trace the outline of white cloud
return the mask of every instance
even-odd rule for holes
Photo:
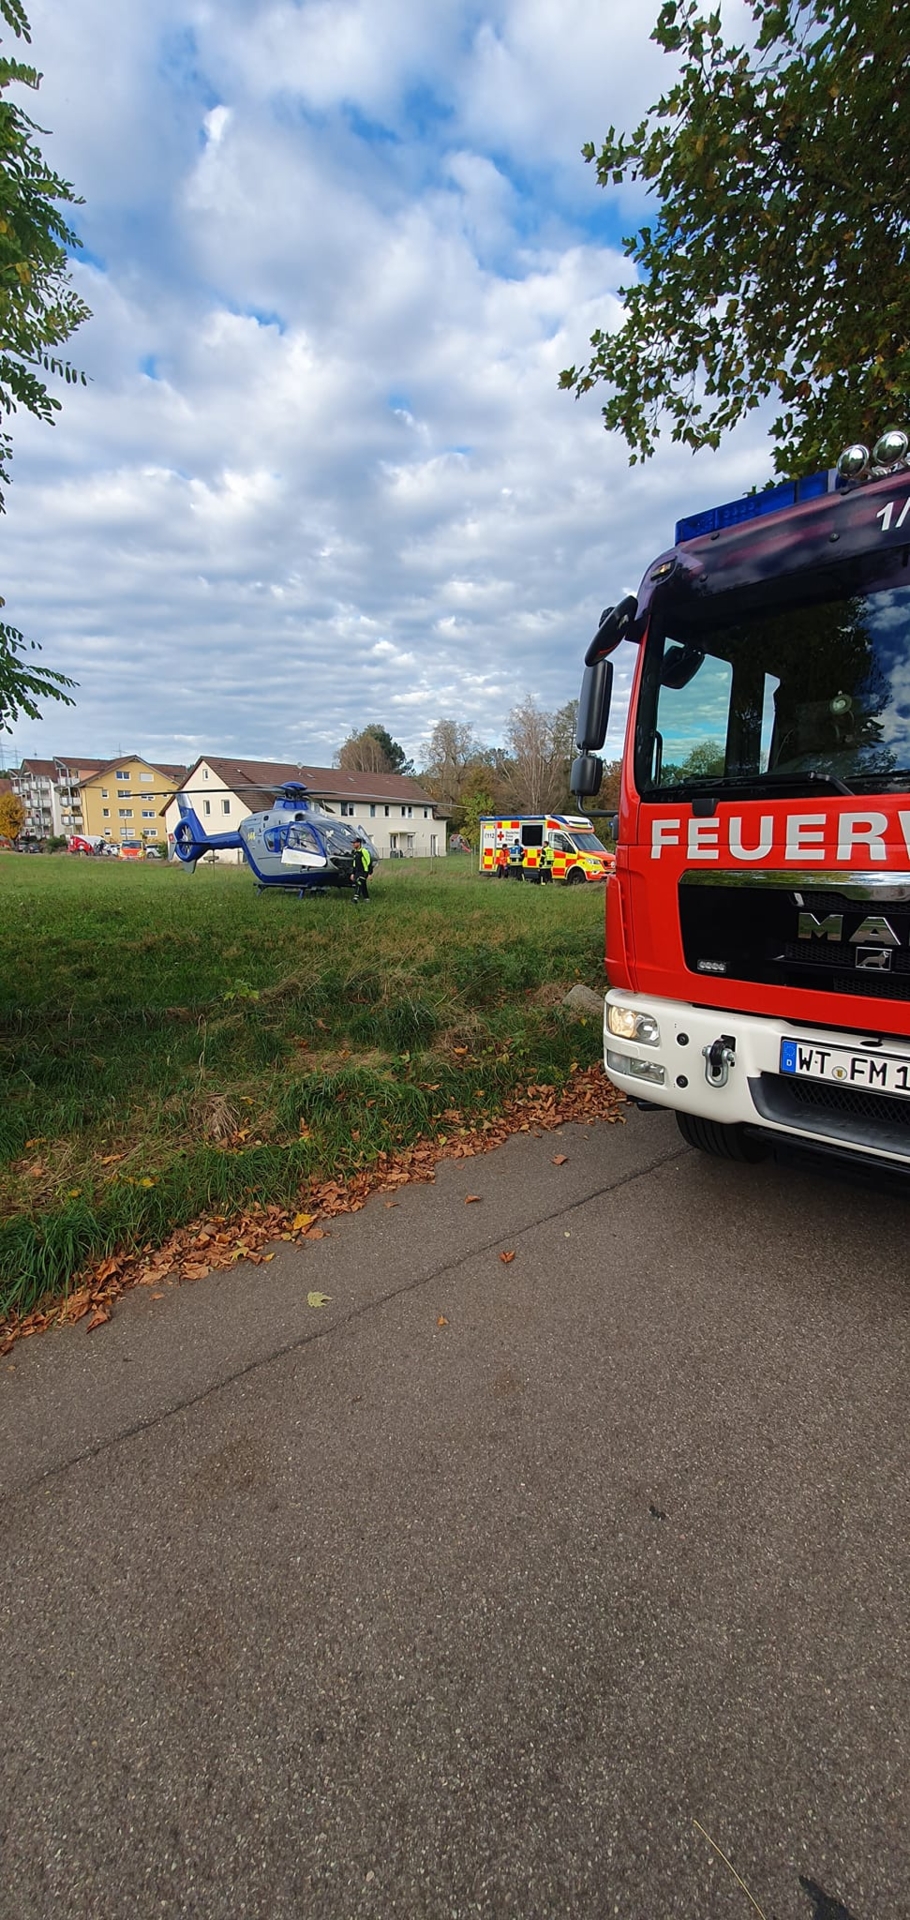
[[[20,415],[5,534],[8,617],[44,644],[44,660],[79,680],[78,707],[19,731],[18,750],[102,752],[130,740],[166,758],[219,749],[326,759],[350,727],[379,718],[414,751],[442,712],[470,719],[486,737],[501,739],[509,707],[528,690],[552,707],[576,694],[584,647],[601,611],[671,539],[676,512],[737,493],[768,470],[757,424],[718,458],[665,449],[649,469],[629,472],[623,449],[602,434],[596,395],[578,405],[556,390],[559,367],[580,356],[593,326],[617,323],[622,257],[591,233],[591,211],[610,216],[576,153],[582,138],[642,108],[662,80],[646,19],[610,3],[595,11],[575,0],[496,0],[481,24],[462,0],[270,5],[245,0],[154,0],[112,13],[105,0],[33,0],[36,60],[48,70],[37,117],[56,129],[48,151],[88,200],[78,219],[93,258],[75,271],[95,316],[70,347],[93,384],[64,391],[64,412],[52,433]],[[104,112],[98,112],[97,70],[104,61]]]

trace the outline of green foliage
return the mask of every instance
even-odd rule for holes
[[[293,1202],[307,1179],[347,1173],[447,1125],[452,1109],[479,1120],[527,1081],[561,1084],[579,1053],[580,1032],[529,996],[550,981],[599,983],[603,967],[602,890],[499,887],[479,875],[473,862],[404,861],[382,866],[368,913],[355,913],[346,894],[308,900],[256,895],[248,872],[200,866],[193,878],[175,864],[7,859],[0,864],[0,1315],[32,1306],[45,1291],[64,1291],[80,1265],[117,1247],[155,1241],[210,1207],[238,1209],[251,1200]],[[596,1058],[597,1034],[591,1027],[589,1057]]]
[[[50,170],[32,136],[41,129],[6,95],[13,84],[39,89],[41,74],[22,63],[0,55],[0,418],[8,419],[20,406],[50,425],[61,404],[49,391],[41,374],[51,374],[69,384],[86,381],[57,351],[90,313],[68,283],[68,253],[81,244],[59,210],[61,206],[81,204],[70,184]],[[20,717],[41,718],[37,700],[48,698],[72,704],[64,690],[74,683],[61,674],[27,665],[22,655],[38,648],[15,628],[0,621],[0,730],[10,731]],[[17,37],[30,42],[29,25],[21,0],[0,0],[0,16]],[[0,425],[0,512],[4,512],[13,440],[8,429]]]
[[[623,242],[637,272],[634,284],[620,290],[626,313],[617,332],[595,331],[588,366],[565,369],[559,384],[581,395],[602,381],[613,390],[603,410],[606,427],[624,434],[632,462],[652,455],[662,421],[669,421],[672,439],[693,448],[719,445],[722,435],[770,395],[782,408],[772,428],[777,472],[791,474],[830,464],[845,442],[876,436],[905,418],[910,390],[910,164],[905,124],[907,13],[905,0],[747,0],[758,31],[754,50],[725,42],[720,11],[705,13],[698,0],[665,0],[652,38],[678,63],[678,78],[629,137],[610,131],[599,153],[590,142],[583,150],[603,186],[642,183],[658,202],[657,218]]]
[[[359,732],[352,733],[344,742],[336,757],[338,765],[343,769],[359,772],[414,774],[413,763],[407,756],[403,747],[393,739],[386,728],[377,723],[370,723]]]
[[[68,253],[81,244],[61,213],[60,206],[81,204],[70,184],[50,170],[32,136],[41,130],[22,109],[4,96],[13,83],[37,91],[42,76],[33,68],[0,56],[0,412],[9,417],[20,405],[49,424],[62,403],[50,395],[40,373],[51,373],[69,384],[86,380],[57,351],[89,314],[89,310],[68,283]],[[0,15],[19,38],[30,41],[28,22],[19,0],[0,0]],[[3,487],[9,484],[8,465],[12,449],[9,431],[0,431],[0,512],[4,507]]]
[[[37,701],[50,698],[70,705],[74,704],[64,690],[75,684],[68,676],[27,663],[26,655],[38,651],[38,643],[27,640],[19,630],[0,620],[0,731],[10,732],[22,715],[35,720],[42,718]],[[0,596],[0,607],[6,604]]]

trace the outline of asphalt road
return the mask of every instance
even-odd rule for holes
[[[683,1149],[669,1117],[632,1113],[627,1124],[521,1138],[342,1221],[321,1244],[282,1248],[273,1264],[122,1302],[109,1326],[87,1337],[83,1325],[22,1344],[0,1366],[0,1449],[5,1482],[0,1553],[0,1914],[4,1919],[447,1920],[514,1915],[526,1920],[665,1920],[895,1920],[910,1914],[907,1390],[910,1338],[907,1208],[902,1198],[797,1169],[724,1167]]]

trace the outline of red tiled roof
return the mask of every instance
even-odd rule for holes
[[[254,811],[271,806],[276,788],[290,781],[300,781],[316,798],[387,802],[395,801],[432,807],[436,804],[414,777],[387,773],[358,773],[336,768],[324,768],[299,764],[235,760],[219,756],[203,755],[188,772],[184,785],[189,785],[200,765],[205,764]]]
[[[180,785],[185,780],[188,770],[185,765],[174,765],[155,762],[138,753],[129,753],[104,762],[92,763],[91,772],[78,784],[85,784],[85,778],[92,778],[121,766],[127,761],[133,759],[141,761],[153,771],[176,785]]]
[[[47,778],[54,781],[56,775],[56,764],[50,760],[32,758],[22,760],[20,771],[33,778]]]

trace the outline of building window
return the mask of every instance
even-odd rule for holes
[[[133,812],[132,808],[118,808],[118,817],[121,819],[132,819],[133,816]]]
[[[346,816],[353,817],[355,812],[354,804],[342,801],[340,808],[341,815]]]
[[[154,819],[154,810],[150,809],[142,809],[142,818],[149,819]]]
[[[102,787],[101,792],[101,796],[103,800],[109,798],[109,790]]]
[[[375,804],[371,804],[369,810],[370,818],[375,818],[376,814],[376,808]]]
[[[401,810],[401,818],[408,818],[412,817],[413,809],[411,806],[406,806],[402,805]]]
[[[127,782],[129,779],[129,772],[126,770],[117,770],[115,776],[117,781]]]
[[[111,838],[111,828],[104,828],[104,838]]]
[[[387,804],[384,807],[384,814],[387,819],[390,815],[390,808]]]
[[[206,798],[203,802],[204,815],[210,816],[211,812],[211,801]]]
[[[151,828],[147,828],[143,830],[145,839],[155,839],[157,836],[157,830],[153,827]]]
[[[208,780],[209,776],[209,771],[207,767],[203,769],[203,775],[204,779]]]
[[[429,809],[424,808],[424,819],[429,819]]]
[[[231,802],[229,798],[222,801],[222,811],[224,815],[230,815]]]
[[[154,777],[153,772],[144,772],[140,771],[139,778],[141,782],[147,783],[151,783]]]

